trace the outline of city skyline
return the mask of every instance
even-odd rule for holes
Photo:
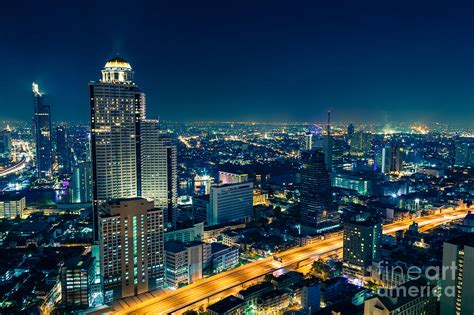
[[[116,1],[113,6],[102,4],[66,6],[21,6],[9,4],[9,14],[2,15],[3,41],[10,44],[0,55],[3,60],[9,60],[4,71],[12,74],[0,79],[0,103],[7,104],[0,109],[0,117],[28,120],[31,114],[29,87],[32,81],[38,82],[47,94],[54,121],[88,121],[87,82],[98,79],[97,67],[118,53],[130,62],[137,75],[136,82],[147,91],[149,114],[171,121],[323,121],[326,109],[335,111],[335,121],[376,122],[421,120],[470,124],[474,114],[469,110],[474,100],[471,90],[474,47],[472,39],[472,3],[462,1],[447,10],[442,3],[429,2],[382,4],[369,1],[363,4],[346,4],[341,7],[320,2],[297,5],[282,3],[251,5],[244,3],[226,7],[215,2],[197,5],[189,3],[183,8],[167,3],[137,5],[129,23],[115,23],[112,31],[105,26],[121,18],[125,4]],[[45,45],[45,49],[31,50],[31,46]]]
[[[474,315],[474,114],[472,110],[474,3],[462,0],[448,6],[440,1],[356,2],[291,1],[190,2],[104,2],[8,3],[0,14],[0,39],[9,46],[0,51],[4,74],[0,80],[0,314],[117,314],[252,315],[284,314],[402,315]]]

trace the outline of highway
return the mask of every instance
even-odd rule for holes
[[[112,313],[117,314],[167,314],[187,307],[193,305],[199,305],[199,302],[206,300],[207,298],[251,280],[303,260],[316,258],[320,255],[342,248],[342,237],[340,236],[331,239],[323,240],[316,244],[295,248],[278,254],[278,257],[282,258],[282,263],[277,263],[270,257],[254,262],[236,268],[198,281],[189,285],[173,291],[162,291],[149,293],[136,297],[129,298],[118,301],[114,304]],[[391,233],[401,230],[405,230],[413,221],[417,222],[420,228],[427,226],[435,226],[443,223],[462,218],[466,215],[467,210],[455,210],[422,217],[411,220],[406,220],[390,224],[384,226],[384,233]]]

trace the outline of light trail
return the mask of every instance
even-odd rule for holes
[[[164,291],[150,292],[139,296],[127,298],[115,302],[113,309],[110,313],[117,314],[167,314],[202,304],[212,297],[260,277],[284,267],[328,253],[342,249],[342,236],[324,240],[314,244],[296,248],[277,254],[282,260],[281,266],[275,266],[272,256],[204,279],[199,280],[192,284],[173,291]],[[408,228],[413,222],[417,222],[420,227],[429,226],[435,223],[440,224],[461,218],[467,213],[467,209],[460,210],[448,210],[441,213],[384,225],[384,233],[391,233]]]
[[[0,177],[2,177],[18,172],[26,167],[27,163],[27,161],[26,157],[23,157],[21,161],[14,165],[0,172]]]

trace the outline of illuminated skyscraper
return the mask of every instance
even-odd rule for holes
[[[71,180],[71,185],[73,193],[73,203],[92,203],[92,167],[91,162],[87,161],[82,161],[77,164],[73,169]]]
[[[315,135],[311,132],[306,132],[304,140],[305,150],[311,150],[313,147],[313,135]]]
[[[470,166],[474,166],[474,144],[473,144],[469,142],[457,142],[455,145],[455,166],[466,167]]]
[[[7,126],[7,128],[1,131],[0,132],[0,157],[8,157],[10,153],[12,146],[11,135],[11,131]]]
[[[51,133],[51,127],[50,106],[44,103],[44,94],[39,91],[38,84],[34,83],[32,85],[34,107],[33,128],[33,133],[35,141],[36,151],[36,169],[38,178],[47,178],[52,176],[52,156]]]
[[[381,249],[382,225],[378,220],[371,218],[364,221],[353,220],[344,223],[343,252],[344,261],[343,262],[343,270],[345,274],[356,277],[363,277],[368,275],[368,272],[373,263],[380,261]]]
[[[145,95],[133,81],[134,73],[129,63],[120,57],[114,57],[106,63],[102,72],[102,79],[98,81],[89,83],[90,99],[92,172],[93,202],[94,239],[98,240],[98,222],[99,212],[104,212],[102,205],[112,198],[127,198],[139,196],[140,136],[140,121],[145,117]]]
[[[350,149],[352,153],[359,153],[364,154],[368,153],[371,149],[372,134],[366,133],[362,131],[356,131],[352,136],[350,142]]]
[[[174,225],[176,220],[177,194],[177,171],[176,146],[172,144],[170,139],[165,132],[160,130],[158,120],[143,120],[141,123],[141,165],[140,175],[141,181],[141,196],[153,199],[155,207],[165,210],[165,219],[168,224]]]
[[[441,315],[474,314],[474,301],[473,297],[474,285],[474,237],[468,234],[451,240],[444,243],[443,248],[442,270],[443,270],[441,282],[442,289],[441,300]]]
[[[347,131],[348,138],[351,138],[355,131],[354,125],[351,122],[348,126]]]
[[[402,167],[402,165],[401,150],[399,146],[395,145],[386,145],[382,150],[382,173],[387,174],[387,173],[396,172],[400,172]]]
[[[311,227],[315,227],[320,223],[327,220],[332,208],[331,181],[326,167],[324,155],[320,150],[303,151],[302,154],[303,168],[301,172],[301,186],[300,191],[301,195],[300,199],[301,219],[301,224]]]
[[[62,125],[56,127],[56,151],[58,167],[58,175],[70,174],[71,170],[70,165],[70,153],[66,126]]]

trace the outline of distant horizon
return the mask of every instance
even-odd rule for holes
[[[160,122],[165,123],[169,123],[184,124],[188,123],[193,124],[205,123],[214,124],[257,124],[262,125],[266,124],[273,125],[283,125],[287,124],[292,125],[319,125],[323,126],[327,124],[327,121],[299,121],[295,120],[291,121],[274,121],[252,120],[177,120],[159,119]],[[466,126],[466,124],[461,122],[441,122],[405,121],[376,122],[370,121],[365,122],[346,120],[331,120],[331,125],[335,125],[339,126],[353,124],[357,130],[357,126],[385,126],[402,127],[405,125],[414,125],[418,124],[430,126],[437,125],[442,125],[450,127],[463,127],[467,129],[474,128],[474,125],[470,126]],[[52,125],[64,124],[89,124],[89,121],[85,120],[54,120],[53,118]],[[20,123],[30,123],[32,120],[24,119],[14,119],[0,118],[1,123],[15,122]],[[158,119],[155,117],[147,117],[147,119]]]

